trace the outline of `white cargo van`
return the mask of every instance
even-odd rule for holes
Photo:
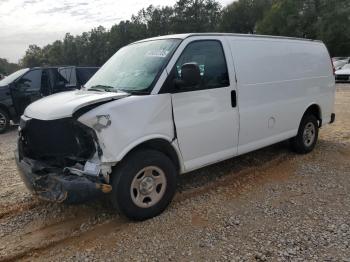
[[[61,93],[44,98],[27,107],[20,123],[17,162],[21,174],[28,188],[41,198],[61,202],[79,202],[95,198],[100,194],[109,193],[114,206],[130,219],[141,220],[158,215],[168,206],[174,196],[177,175],[184,173],[288,139],[296,152],[307,153],[313,150],[317,141],[319,128],[334,121],[335,116],[333,112],[335,88],[335,81],[331,60],[324,44],[320,41],[266,36],[223,34],[212,33],[172,35],[148,39],[133,43],[121,49],[92,77],[83,90]]]

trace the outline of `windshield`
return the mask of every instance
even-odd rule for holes
[[[21,76],[28,71],[29,71],[29,68],[24,68],[26,69],[22,69],[15,72],[6,77],[2,80],[0,82],[0,86],[4,86],[9,84]]]
[[[334,64],[335,67],[340,66],[346,64],[346,61],[344,60],[337,60],[339,61],[335,61]]]
[[[85,87],[88,89],[102,89],[106,91],[117,91],[119,90],[132,93],[135,92],[149,92],[149,90],[168,61],[181,40],[177,39],[165,39],[163,40],[158,40],[142,42],[129,45],[121,49],[107,61],[97,73],[86,83]]]
[[[340,69],[350,69],[350,64],[345,64],[347,65],[345,65]]]

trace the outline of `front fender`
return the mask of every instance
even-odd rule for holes
[[[151,139],[158,138],[165,139],[171,143],[174,137],[174,127],[172,117],[171,98],[169,94],[160,94],[162,95],[131,96],[104,104],[90,111],[79,117],[78,121],[94,129],[100,146],[102,151],[101,162],[106,163],[115,163],[120,161],[132,149],[141,143]],[[103,118],[102,125],[98,122]]]
[[[144,143],[151,140],[156,139],[162,139],[168,141],[170,145],[171,143],[171,138],[160,134],[152,134],[154,135],[150,135],[142,137],[133,141],[123,149],[117,157],[117,160],[118,162],[122,160],[131,150]],[[177,149],[176,150],[177,152]]]

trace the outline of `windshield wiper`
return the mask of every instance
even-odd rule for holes
[[[92,90],[90,91],[97,91],[104,92],[102,91],[109,92],[117,92],[117,91],[114,87],[106,85],[97,85],[93,86],[87,89],[88,91]]]
[[[105,90],[101,89],[94,88],[90,88],[86,90],[88,91],[92,91],[105,92]]]
[[[119,89],[118,87],[118,90],[123,92],[135,95],[148,95],[149,93],[148,91],[136,90],[131,90],[133,89],[128,90],[124,89]]]
[[[133,90],[111,87],[113,86],[103,85],[95,85],[88,88],[87,89],[88,91],[92,91],[107,92],[122,92],[135,95],[147,95],[150,93],[147,91],[137,90]]]

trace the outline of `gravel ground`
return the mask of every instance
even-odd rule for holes
[[[300,156],[290,152],[287,143],[282,143],[181,176],[179,180],[179,190],[172,205],[160,216],[144,222],[136,223],[128,221],[116,214],[104,199],[83,205],[71,206],[42,202],[32,197],[27,191],[19,178],[15,165],[13,155],[16,138],[16,128],[6,134],[0,135],[0,237],[0,261],[22,260],[27,261],[92,261],[96,260],[115,261],[196,261],[200,260],[213,261],[350,261],[350,85],[338,85],[336,99],[336,123],[321,129],[319,142],[316,148],[311,154]]]

